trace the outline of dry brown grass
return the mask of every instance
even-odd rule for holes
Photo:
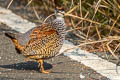
[[[109,52],[116,58],[114,59],[118,59],[118,55],[120,54],[120,13],[120,1],[114,0],[81,0],[76,0],[78,1],[76,5],[74,3],[76,2],[74,1],[70,4],[74,6],[73,7],[68,9],[66,9],[70,11],[67,11],[66,16],[69,16],[69,23],[71,27],[72,25],[72,30],[70,31],[76,31],[78,33],[82,32],[84,34],[83,38],[81,38],[82,34],[74,34],[77,35],[79,37],[80,35],[80,41],[78,42],[81,42],[80,45],[76,46],[77,47],[81,46],[85,46],[89,45],[91,47],[92,51],[90,50],[88,51],[93,52],[97,50],[97,51],[101,52],[106,51],[104,52]],[[88,50],[88,47],[84,48],[84,49]]]

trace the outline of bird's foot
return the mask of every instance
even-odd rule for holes
[[[41,72],[47,74],[51,72],[45,71],[43,64],[43,60],[41,59],[37,61],[39,62],[38,67],[40,67],[41,71]]]
[[[25,61],[27,61],[27,62],[31,60],[28,58],[26,58]]]
[[[46,74],[51,73],[49,71],[41,70],[41,72]]]

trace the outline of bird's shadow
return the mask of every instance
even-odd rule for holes
[[[0,67],[5,68],[11,69],[22,70],[33,70],[37,71],[41,68],[38,67],[38,63],[37,62],[29,61],[28,62],[24,62],[12,64],[6,65],[0,65]],[[44,69],[47,70],[51,69],[52,67],[52,65],[48,63],[44,62]]]

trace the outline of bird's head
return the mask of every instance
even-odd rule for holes
[[[61,8],[56,7],[55,10],[55,15],[57,19],[65,18],[64,17],[64,10],[65,9]]]

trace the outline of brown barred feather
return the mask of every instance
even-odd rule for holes
[[[60,48],[59,45],[60,44],[59,41],[59,36],[56,31],[56,30],[51,27],[53,26],[47,25],[43,25],[45,26],[40,27],[42,26],[36,28],[36,29],[33,30],[30,36],[31,40],[30,38],[29,42],[25,45],[24,50],[22,50],[23,55],[28,57],[30,56],[34,56],[35,59],[40,59],[38,58],[46,59],[50,58],[56,55],[58,52]]]
[[[61,48],[63,44],[63,42],[65,39],[65,33],[66,27],[64,21],[63,15],[59,13],[56,13],[56,19],[50,23],[43,24],[38,26],[38,27],[33,28],[27,32],[23,34],[16,36],[18,35],[15,35],[7,33],[6,34],[10,39],[11,37],[11,39],[15,45],[15,46],[22,54],[23,55],[28,59],[33,59],[37,61],[37,62],[41,64],[40,69],[41,67],[41,72],[45,73],[49,73],[45,71],[43,65],[43,61],[44,59],[48,59],[53,57],[59,53],[59,51]]]

